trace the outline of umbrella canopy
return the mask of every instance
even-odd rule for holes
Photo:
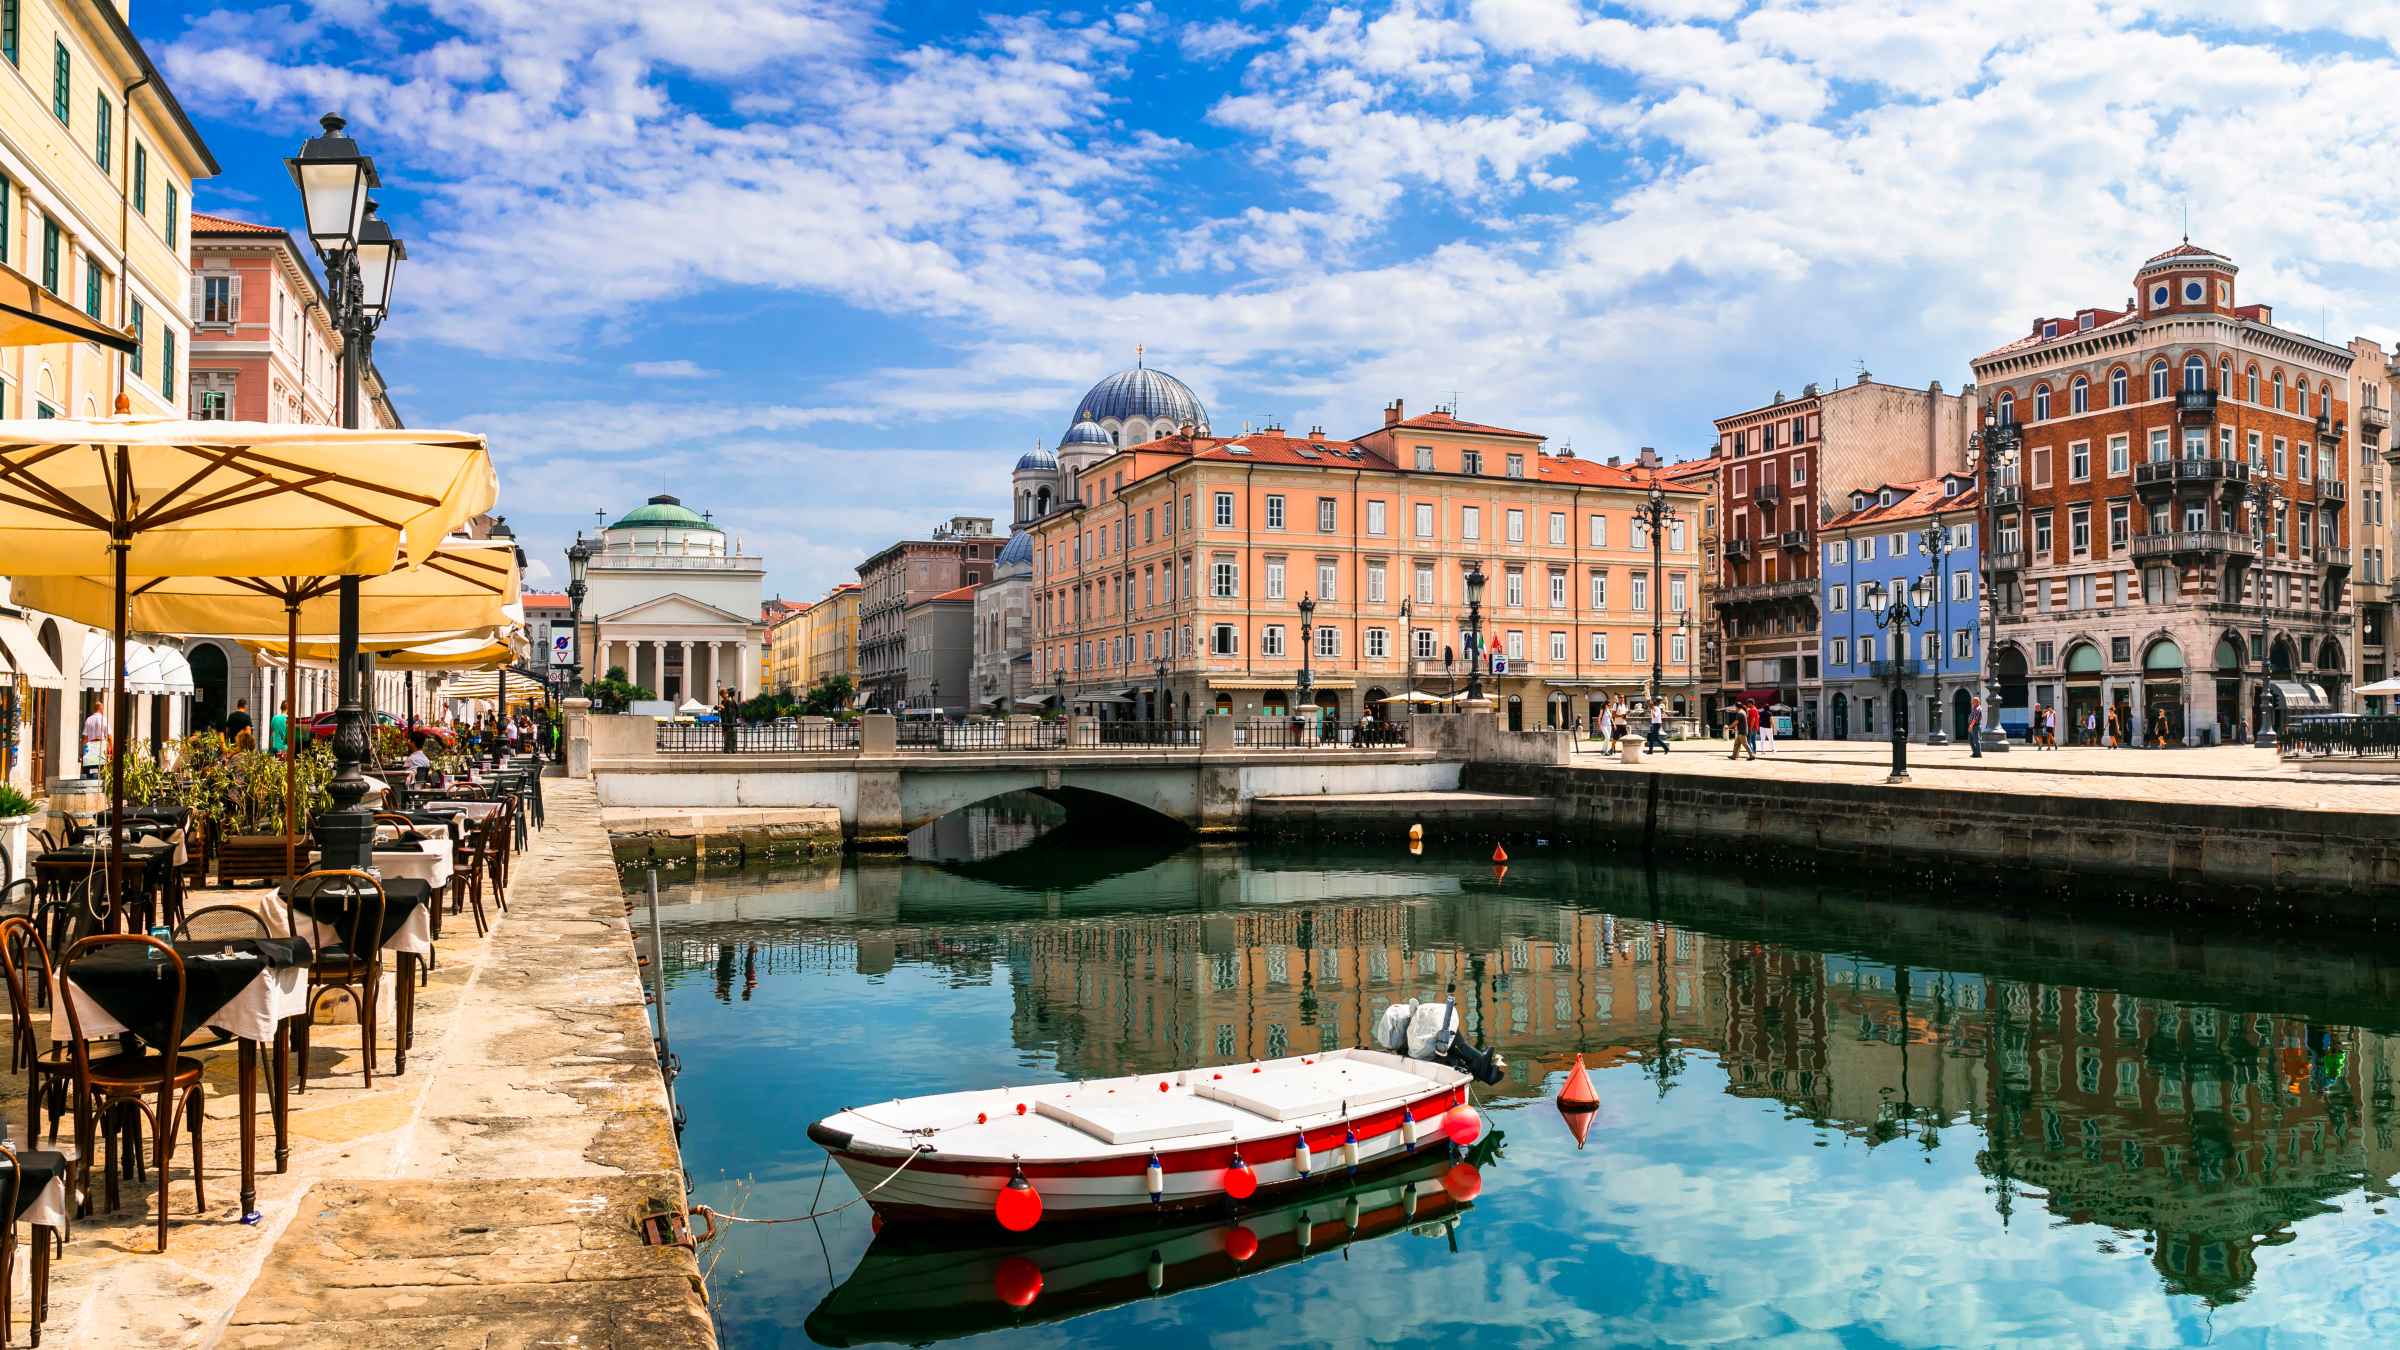
[[[520,671],[504,668],[469,674],[447,682],[438,692],[438,697],[467,701],[505,701],[512,698],[532,698],[545,692],[545,685]]]
[[[1423,692],[1411,692],[1398,695],[1391,695],[1377,701],[1388,704],[1399,703],[1426,705],[1437,705],[1449,701],[1441,696]]]
[[[171,576],[381,575],[402,555],[415,562],[498,497],[494,472],[482,437],[463,432],[369,429],[120,416],[94,420],[0,421],[0,553],[13,577],[113,575],[112,539],[124,540],[123,573],[140,578]]]
[[[513,632],[498,636],[467,636],[393,647],[381,646],[383,638],[362,641],[361,652],[373,657],[379,669],[454,671],[487,671],[511,665],[525,654],[521,635]],[[303,641],[296,649],[299,660],[328,665],[339,655],[337,643]],[[282,643],[254,641],[244,644],[261,659],[287,661],[295,650]]]
[[[677,712],[682,715],[699,715],[706,714],[712,711],[710,707],[692,699],[688,699],[678,707]]]
[[[2400,695],[2400,678],[2393,678],[2355,687],[2353,693],[2363,696],[2385,696]]]
[[[125,331],[109,328],[38,285],[29,276],[0,263],[0,347],[41,346],[74,341],[87,341],[130,355],[137,350],[137,341]]]
[[[361,643],[386,642],[402,645],[468,635],[483,636],[522,621],[520,579],[513,540],[446,538],[417,564],[366,578],[359,585]],[[305,641],[335,642],[339,629],[338,575],[279,575],[137,576],[129,585],[127,623],[130,630],[233,638],[286,639],[296,628]],[[100,628],[114,624],[114,581],[111,576],[34,576],[19,577],[13,590],[18,604]]]

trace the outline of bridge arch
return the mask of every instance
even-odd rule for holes
[[[1188,767],[1148,771],[1130,766],[1048,767],[1037,764],[1029,766],[1000,766],[953,771],[915,771],[899,775],[900,825],[907,832],[959,811],[1009,793],[1030,792],[1048,798],[1076,814],[1086,816],[1122,815],[1134,828],[1187,829],[1201,817],[1194,774]]]

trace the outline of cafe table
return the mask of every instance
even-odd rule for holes
[[[50,1255],[53,1243],[50,1234],[67,1231],[70,1164],[63,1152],[30,1149],[20,1152],[12,1150],[0,1156],[0,1193],[14,1185],[15,1208],[12,1220],[34,1226],[29,1308],[37,1327],[47,1309]]]
[[[179,840],[147,843],[129,839],[124,854],[134,921],[129,931],[144,931],[153,923],[154,901],[164,895],[166,913],[172,918],[182,913],[180,860],[183,846]],[[106,842],[70,845],[45,851],[33,863],[34,874],[44,890],[89,875],[99,896],[106,896],[106,872],[111,851]],[[112,918],[105,928],[111,932],[120,927]],[[59,935],[47,935],[60,950]]]
[[[427,881],[437,893],[449,884],[454,866],[454,853],[451,839],[445,834],[412,838],[379,839],[372,851],[373,866],[387,883],[395,877]]]
[[[416,964],[434,951],[432,910],[440,891],[425,880],[387,875],[380,878],[385,901],[377,949],[396,957],[394,968],[385,976],[396,981],[392,1002],[395,1018],[395,1074],[405,1074],[407,1051],[412,1046]],[[329,890],[307,898],[289,900],[294,928],[300,937],[322,946],[337,946],[346,941],[354,898],[346,892]]]
[[[88,1038],[128,1035],[162,1054],[175,1054],[196,1031],[207,1026],[234,1038],[238,1044],[241,1135],[242,1211],[246,1220],[256,1213],[256,1105],[258,1045],[271,1044],[272,1113],[278,1173],[288,1166],[288,1019],[309,1013],[308,972],[312,946],[301,937],[178,940],[169,944],[183,960],[186,984],[182,1026],[167,1027],[173,995],[166,964],[150,946],[134,943],[109,944],[64,965],[59,973],[60,998],[72,1000],[77,1028]]]

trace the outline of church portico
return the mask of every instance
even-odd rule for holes
[[[762,559],[741,553],[709,518],[662,494],[605,528],[587,566],[589,592],[583,648],[592,653],[592,675],[620,668],[628,681],[678,705],[692,700],[713,706],[718,689],[732,687],[745,699],[761,692],[766,635],[759,604],[763,573]]]

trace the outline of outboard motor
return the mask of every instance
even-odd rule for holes
[[[1488,1085],[1498,1083],[1505,1069],[1505,1061],[1494,1051],[1469,1047],[1457,1033],[1459,1023],[1454,984],[1441,1005],[1431,1005],[1412,1000],[1409,1004],[1390,1006],[1378,1023],[1378,1041],[1385,1049],[1416,1059],[1444,1063]]]

